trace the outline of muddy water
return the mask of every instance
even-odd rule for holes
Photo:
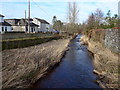
[[[93,73],[93,68],[92,61],[88,53],[87,49],[85,45],[81,45],[79,41],[79,40],[81,36],[82,35],[78,35],[76,38],[71,41],[69,45],[69,49],[66,53],[65,57],[62,60],[62,61],[59,66],[55,69],[49,74],[47,75],[42,79],[37,82],[34,86],[36,88],[100,88],[95,82],[94,84],[94,79],[95,81],[96,77]]]

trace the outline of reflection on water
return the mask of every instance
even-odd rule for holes
[[[88,54],[87,49],[85,45],[81,45],[79,41],[79,40],[81,36],[82,35],[78,35],[76,38],[71,41],[69,45],[69,49],[66,53],[65,57],[63,58],[61,63],[60,64],[56,69],[39,81],[33,86],[36,88],[100,88],[97,84],[93,82],[96,78],[96,77],[93,73],[93,68],[92,61],[89,55]]]

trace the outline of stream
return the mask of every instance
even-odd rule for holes
[[[93,72],[94,67],[93,66],[92,60],[88,52],[87,47],[88,46],[83,45],[82,46],[80,42],[79,41],[79,40],[81,36],[82,35],[78,35],[75,39],[71,40],[70,44],[68,46],[69,49],[70,50],[66,51],[66,55],[65,56],[62,60],[60,64],[51,72],[41,79],[36,83],[35,82],[34,89],[41,88],[99,88],[100,90],[100,87],[93,81],[96,80],[96,76]]]

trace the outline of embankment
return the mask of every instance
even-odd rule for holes
[[[12,88],[10,87],[19,88],[26,88],[30,86],[30,85],[34,83],[39,79],[44,76],[45,72],[46,73],[61,61],[61,59],[64,53],[67,48],[67,46],[70,40],[68,39],[58,39],[60,40],[55,40],[45,43],[38,45],[25,48],[14,49],[6,50],[2,51],[2,88]]]
[[[118,58],[119,54],[115,53],[114,53],[109,49],[105,47],[102,43],[94,41],[91,39],[90,39],[86,36],[82,36],[81,41],[83,44],[87,44],[88,46],[88,50],[92,53],[93,57],[93,61],[95,70],[93,72],[99,75],[98,76],[98,77],[96,81],[101,87],[106,88],[118,88]]]

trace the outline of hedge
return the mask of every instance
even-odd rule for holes
[[[5,40],[1,41],[2,43],[2,50],[9,49],[22,48],[30,46],[38,45],[39,44],[53,40],[56,40],[62,38],[62,36],[48,36],[44,37],[37,37],[29,38],[17,39],[9,40]]]

